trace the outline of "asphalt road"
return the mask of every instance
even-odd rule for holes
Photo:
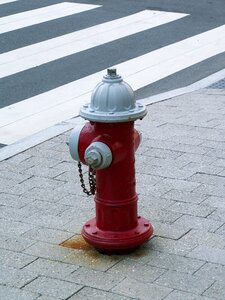
[[[208,1],[204,0],[195,1],[177,0],[154,0],[150,1],[142,0],[137,1],[131,0],[77,1],[70,1],[69,3],[91,4],[96,6],[77,13],[70,12],[66,15],[58,8],[58,18],[53,14],[51,19],[21,26],[19,21],[18,28],[10,29],[14,22],[10,18],[18,16],[26,22],[27,18],[23,15],[18,15],[27,12],[34,12],[34,21],[37,16],[37,10],[41,8],[47,8],[51,5],[59,4],[65,6],[65,2],[58,0],[45,0],[41,1],[35,0],[0,0],[0,67],[0,105],[0,113],[2,108],[24,101],[28,101],[46,92],[50,92],[71,83],[76,82],[112,66],[119,66],[117,71],[124,70],[121,66],[125,63],[127,69],[138,74],[138,67],[139,61],[135,60],[130,67],[129,61],[143,57],[142,64],[155,64],[152,54],[157,53],[157,61],[158,67],[147,73],[140,73],[139,84],[134,88],[137,99],[142,98],[189,85],[214,73],[225,68],[225,48],[224,43],[225,27],[219,36],[215,30],[208,37],[208,32],[225,25],[225,0]],[[28,56],[30,50],[28,46],[38,45],[43,42],[47,42],[83,30],[83,36],[85,40],[86,29],[111,21],[141,13],[146,10],[177,13],[178,17],[173,21],[167,21],[163,24],[153,26],[135,33],[127,34],[117,39],[109,38],[107,42],[102,41],[97,44],[89,45],[83,50],[79,50],[79,46],[74,48],[74,53],[66,54],[56,59],[50,59],[45,62],[39,63],[33,58]],[[215,40],[212,53],[210,52],[212,47],[208,47],[209,56],[202,47],[192,62],[192,47],[187,55],[180,55],[177,59],[181,64],[176,69],[172,63],[165,65],[160,59],[164,49],[167,51],[167,56],[185,46],[182,41],[190,40],[187,45],[198,43],[202,36],[193,43],[192,38],[202,34],[207,33],[204,42],[209,45],[212,39],[220,38],[219,42]],[[21,71],[10,71],[20,65],[18,52],[24,53],[23,64]],[[8,56],[11,61],[11,65],[7,65]],[[85,43],[88,44],[90,38],[86,37]],[[31,61],[30,67],[26,67],[27,62]],[[176,63],[176,53],[172,61]],[[50,96],[46,93],[46,103]],[[191,63],[186,64],[187,56]],[[48,55],[43,52],[42,58]],[[120,34],[120,26],[116,34]],[[1,141],[1,130],[0,133],[0,143],[5,143]],[[6,70],[5,76],[2,69]],[[216,49],[219,44],[220,50]]]
[[[152,51],[222,25],[225,23],[224,12],[225,14],[225,3],[223,0],[209,1],[204,0],[196,1],[175,0],[171,1],[113,1],[105,0],[103,1],[79,1],[79,3],[85,3],[98,5],[102,5],[102,7],[82,13],[54,20],[1,34],[0,45],[0,53],[10,51],[75,31],[129,15],[146,9],[189,14],[189,16],[167,24],[148,30],[111,42],[95,47],[74,55],[67,56],[50,63],[45,64],[39,67],[29,69],[1,79],[0,84],[1,107],[20,101],[99,71],[106,68],[110,65],[114,65]],[[159,93],[187,85],[205,77],[221,69],[225,68],[225,54],[223,53],[203,61],[165,78],[141,89],[136,92],[138,97],[144,97],[150,95]],[[63,2],[58,0],[50,1],[21,1],[12,2],[1,6],[0,13],[0,17],[6,16],[21,12],[38,8],[55,3]]]

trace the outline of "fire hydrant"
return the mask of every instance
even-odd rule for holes
[[[139,132],[134,127],[134,121],[138,119],[142,119],[147,113],[145,106],[140,103],[135,102],[133,91],[129,85],[116,73],[116,69],[108,69],[107,73],[99,84],[93,90],[90,103],[82,106],[80,110],[80,116],[90,121],[84,125],[75,127],[69,138],[69,147],[72,158],[90,167],[96,178],[96,191],[95,195],[96,213],[96,217],[86,222],[83,227],[82,232],[83,238],[90,244],[102,252],[117,253],[134,249],[146,241],[153,233],[153,228],[148,220],[138,215],[137,208],[137,203],[138,197],[136,191],[135,168],[135,152],[139,145],[141,140]],[[94,194],[93,189],[94,182],[93,173],[91,178],[92,194]]]

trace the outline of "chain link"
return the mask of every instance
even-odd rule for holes
[[[94,195],[96,191],[96,184],[95,171],[90,167],[89,166],[88,177],[89,182],[90,190],[87,190],[87,189],[84,182],[83,174],[82,170],[82,166],[80,162],[78,162],[78,168],[80,180],[81,186],[83,190],[83,192],[89,196],[92,195]]]

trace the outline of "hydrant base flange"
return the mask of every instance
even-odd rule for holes
[[[153,232],[153,228],[151,224],[148,220],[144,218],[139,216],[137,220],[137,226],[131,230],[121,231],[103,231],[99,229],[96,225],[96,217],[86,222],[82,230],[82,235],[85,241],[97,249],[104,252],[117,253],[132,250],[136,248],[148,240],[152,236]]]

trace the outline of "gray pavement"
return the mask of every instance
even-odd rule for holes
[[[136,169],[137,189],[139,196],[139,213],[150,220],[155,228],[154,237],[130,255],[102,255],[84,243],[80,235],[82,224],[94,215],[94,200],[82,194],[76,164],[71,158],[65,143],[69,131],[60,134],[37,145],[0,162],[0,300],[97,299],[107,299],[196,300],[225,299],[225,133],[225,89],[204,89],[156,103],[148,106],[148,115],[141,121],[137,121],[137,128],[143,133],[143,141],[137,152],[136,159]]]

